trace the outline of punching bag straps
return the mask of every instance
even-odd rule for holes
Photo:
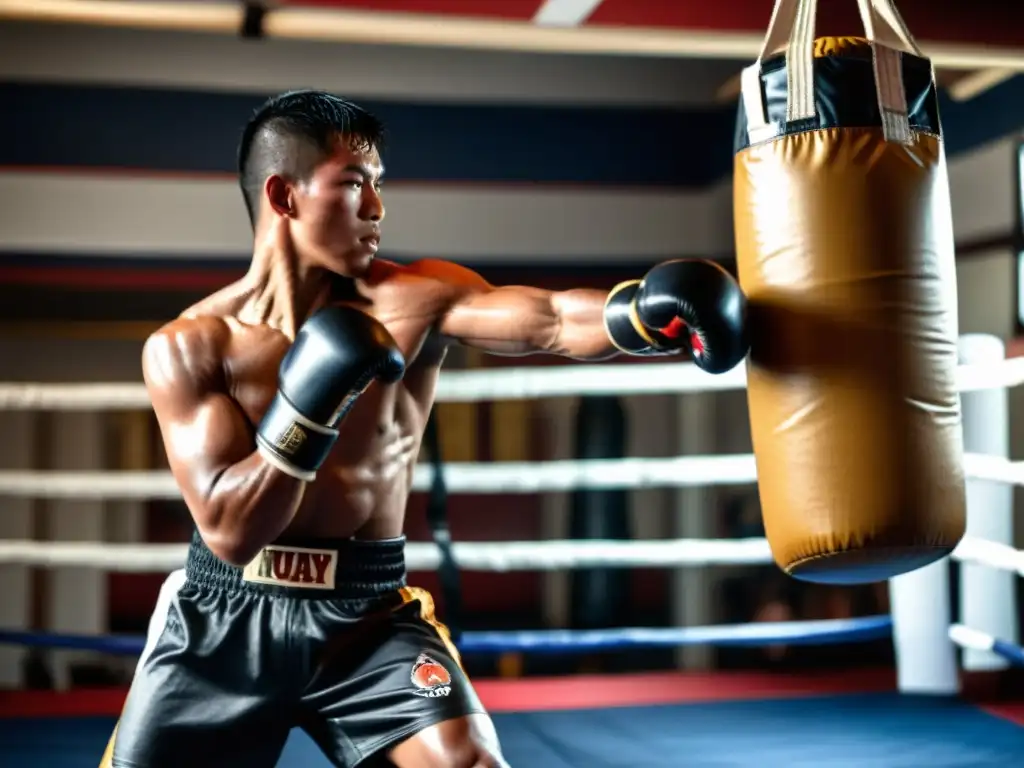
[[[872,52],[877,94],[884,138],[888,141],[907,144],[913,140],[909,123],[907,98],[903,77],[902,49],[924,59],[921,52],[891,0],[857,0],[858,8],[867,39],[872,43]]]
[[[461,633],[462,594],[459,570],[454,557],[448,521],[447,496],[436,416],[436,409],[432,409],[426,425],[424,438],[430,456],[432,480],[428,495],[427,518],[433,539],[440,552],[440,561],[438,573],[445,610],[445,620],[454,642],[458,644]]]
[[[857,0],[859,12],[866,35],[869,41],[903,50],[921,58],[926,58],[905,23],[892,0]]]
[[[763,61],[784,47],[787,64],[787,122],[813,118],[816,113],[815,107],[813,67],[814,57],[814,38],[817,4],[816,0],[776,0],[768,31],[757,61],[744,69],[741,75],[741,93],[747,118],[748,134],[752,144],[771,138],[778,133],[778,127],[769,123],[761,83],[761,67]]]
[[[912,134],[909,122],[909,111],[902,71],[902,54],[897,50],[881,44],[872,46],[873,65],[879,109],[882,122],[883,137],[887,141],[908,144],[912,141]]]
[[[747,129],[750,142],[754,143],[771,138],[774,134],[774,127],[769,124],[766,107],[761,85],[761,69],[762,61],[783,47],[795,22],[798,0],[776,0],[762,48],[755,62],[741,70],[741,97],[747,122]]]
[[[741,77],[741,94],[744,104],[750,143],[755,143],[769,139],[778,134],[778,127],[769,123],[761,83],[761,68],[763,60],[772,55],[786,44],[787,88],[786,123],[813,118],[816,114],[814,86],[814,39],[816,20],[817,0],[776,0],[766,37],[757,61],[743,70]],[[872,44],[876,87],[884,137],[888,141],[903,143],[911,141],[907,102],[902,72],[901,49],[923,58],[919,47],[903,21],[892,0],[856,0],[866,37]]]
[[[789,42],[791,33],[796,23],[798,9],[803,0],[776,0],[763,45],[757,60],[758,64],[784,48]]]
[[[792,29],[786,54],[787,62],[787,122],[791,122],[813,118],[816,113],[814,81],[814,38],[816,23],[817,0],[799,0],[795,22]]]

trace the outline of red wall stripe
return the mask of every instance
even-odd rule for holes
[[[1024,4],[997,0],[899,0],[899,9],[912,34],[919,40],[1013,46],[1024,46]],[[684,2],[667,2],[663,0],[605,0],[589,18],[589,24],[659,27],[700,30],[762,33],[767,30],[773,4],[767,0],[730,0],[726,3]],[[862,35],[863,29],[854,1],[818,3],[817,33],[821,35]]]
[[[541,4],[543,0],[288,0],[287,4],[293,6],[320,7],[332,7],[339,10],[351,10],[381,12],[453,15],[471,17],[486,17],[515,20],[527,20],[532,18]]]

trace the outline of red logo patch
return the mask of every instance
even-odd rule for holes
[[[410,676],[411,681],[415,687],[414,694],[423,697],[433,698],[447,696],[451,689],[451,676],[444,666],[426,654],[420,654],[413,666]]]

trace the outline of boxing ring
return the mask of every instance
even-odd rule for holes
[[[803,646],[892,640],[896,670],[832,675],[701,673],[628,674],[476,681],[481,697],[494,716],[508,761],[514,766],[541,768],[671,765],[704,766],[1008,766],[1024,757],[1024,693],[1017,702],[981,703],[964,692],[964,671],[1002,670],[1024,664],[1017,634],[1016,578],[1024,573],[1024,552],[1013,548],[1011,488],[1024,484],[1024,463],[1008,458],[1008,389],[1024,384],[1024,358],[1006,358],[1002,343],[990,336],[961,338],[958,379],[963,401],[969,515],[968,534],[949,558],[960,564],[960,614],[954,621],[950,604],[951,570],[948,559],[889,581],[890,614],[848,619],[581,631],[559,629],[464,633],[460,643],[463,654],[566,654],[632,648]],[[757,468],[751,454],[483,464],[448,463],[444,471],[449,493],[531,494],[548,492],[755,485]],[[771,564],[768,542],[759,538],[455,543],[454,556],[462,571],[559,571],[577,568],[688,568]],[[686,363],[633,363],[444,372],[438,402],[470,402],[595,395],[679,395],[744,389],[743,369],[712,378]],[[0,764],[60,767],[95,766],[124,699],[121,690],[0,693]],[[168,573],[183,566],[188,545],[0,540],[0,563],[47,568],[79,567],[134,573]],[[147,500],[180,498],[170,473],[142,471],[85,472],[1,470],[0,496],[39,499]],[[0,384],[0,410],[97,410],[150,408],[144,388],[137,385]],[[69,635],[0,629],[0,644],[99,651],[130,656],[142,651],[143,637]],[[308,739],[296,731],[289,742],[281,766],[327,765]],[[441,554],[433,544],[409,543],[407,555],[410,574],[438,569]],[[430,488],[430,466],[417,466],[415,489]]]

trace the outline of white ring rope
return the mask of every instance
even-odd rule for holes
[[[455,462],[444,469],[450,492],[533,493],[579,489],[623,489],[751,484],[758,479],[753,455],[476,464]],[[665,394],[741,390],[747,382],[744,367],[714,377],[687,363],[638,364],[568,365],[546,368],[509,368],[443,372],[439,384],[437,402],[469,402],[565,396]],[[675,567],[717,565],[770,564],[773,560],[766,539],[736,540],[594,541],[548,541],[454,544],[455,558],[461,568],[471,571],[557,570],[584,567]],[[0,563],[47,567],[90,567],[109,571],[167,573],[184,565],[187,544],[155,545],[0,540]],[[180,492],[170,472],[122,472],[0,471],[0,495],[55,499],[180,499]],[[142,384],[74,384],[0,383],[0,410],[68,410],[150,409],[150,398]],[[994,365],[959,366],[956,383],[960,392],[1008,388],[1024,384],[1024,358],[1011,358]],[[1024,552],[993,542],[965,537],[951,558],[1024,574]],[[1024,462],[968,453],[964,471],[973,478],[1024,486]],[[410,543],[405,554],[410,571],[437,570],[441,554],[432,543]],[[417,465],[413,488],[426,491],[432,478],[429,465]]]
[[[960,648],[996,654],[1019,666],[1024,666],[1024,649],[1015,643],[1006,641],[985,632],[959,624],[954,624],[949,627],[948,634],[950,640]]]
[[[564,570],[572,568],[617,567],[690,567],[720,565],[767,565],[774,562],[766,538],[731,540],[684,539],[636,541],[529,541],[494,543],[463,542],[454,544],[454,558],[462,570],[495,572]],[[59,542],[0,540],[0,564],[14,564],[38,567],[88,567],[114,572],[147,573],[166,573],[182,567],[187,554],[188,544],[117,544],[97,542]],[[973,538],[965,538],[950,556],[955,560],[982,564],[1024,576],[1024,552],[1008,546]],[[433,543],[414,542],[406,545],[406,560],[409,571],[434,571],[440,563],[440,552]]]
[[[746,368],[742,365],[723,375],[708,375],[691,363],[672,363],[583,365],[570,364],[548,367],[499,368],[465,371],[445,371],[440,375],[437,402],[470,402],[531,399],[562,396],[675,394],[743,390],[746,385]],[[143,384],[134,383],[66,384],[23,383],[1,383],[0,388],[0,410],[122,410],[149,409],[152,404]],[[1018,356],[990,365],[960,366],[956,372],[959,392],[1009,388],[1024,384],[1024,358]]]
[[[1014,572],[1018,575],[1024,577],[1024,551],[1018,550],[1012,546],[974,537],[965,537],[952,554],[952,558],[960,562],[983,565],[1000,570]]]
[[[756,462],[752,454],[709,456],[481,463],[457,462],[447,464],[444,469],[447,488],[452,493],[528,494],[589,489],[595,490],[727,486],[754,484],[757,480]],[[0,470],[0,496],[46,499],[119,500],[179,500],[182,494],[169,471],[48,471]],[[1024,463],[993,456],[966,454],[964,465],[966,474],[972,478],[1024,486]],[[432,473],[430,465],[420,464],[415,467],[413,490],[429,490]]]
[[[948,634],[951,641],[962,648],[983,651],[992,651],[994,644],[995,638],[988,634],[965,626],[960,624],[952,624],[949,628]]]

